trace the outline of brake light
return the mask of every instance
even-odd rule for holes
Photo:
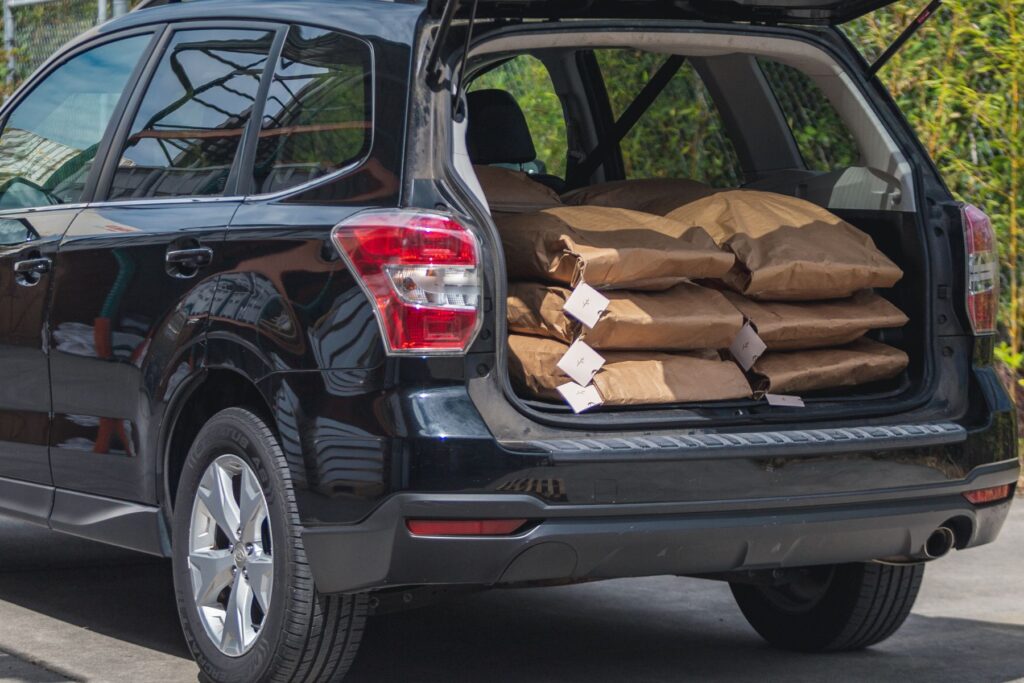
[[[983,211],[972,205],[966,204],[961,207],[965,243],[967,288],[966,286],[966,304],[971,325],[975,335],[987,335],[995,332],[999,290],[999,258],[996,240],[989,217]]]
[[[375,305],[375,312],[389,355],[453,354],[466,352],[475,337],[481,322],[481,286],[478,268],[480,250],[475,236],[452,217],[442,213],[408,210],[372,210],[358,213],[338,224],[332,231],[333,242],[357,279]]]
[[[1012,489],[1012,485],[1008,484],[965,492],[963,495],[969,502],[975,505],[980,505],[999,501],[1007,498],[1011,495]]]
[[[499,536],[512,535],[528,523],[526,519],[493,519],[491,520],[407,520],[406,525],[410,532],[416,536]]]

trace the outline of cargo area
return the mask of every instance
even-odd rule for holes
[[[823,50],[801,41],[772,37],[653,31],[589,36],[516,33],[481,44],[467,63],[466,121],[461,124],[466,149],[455,149],[455,166],[465,182],[487,206],[505,257],[506,370],[516,399],[533,410],[563,414],[680,409],[703,419],[755,411],[800,409],[899,400],[921,386],[928,368],[927,255],[910,165],[885,125],[858,90],[848,71]]]

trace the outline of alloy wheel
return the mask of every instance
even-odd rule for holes
[[[189,535],[188,561],[194,598],[199,616],[210,639],[224,655],[236,657],[246,653],[256,641],[269,609],[272,596],[274,566],[268,505],[261,486],[252,468],[238,456],[225,453],[211,462],[202,476],[193,505]]]

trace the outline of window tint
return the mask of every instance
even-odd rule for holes
[[[854,138],[824,94],[811,78],[797,69],[781,63],[765,59],[758,59],[761,69],[773,91],[796,141],[799,150],[808,169],[820,171],[826,171],[856,165],[859,161],[859,151]]]
[[[565,178],[568,144],[565,118],[560,100],[555,90],[546,66],[538,59],[530,55],[519,55],[476,78],[470,85],[469,90],[497,89],[509,92],[515,99],[524,113],[538,156],[535,162],[524,165],[523,171],[550,174]]]
[[[99,145],[126,84],[151,37],[147,34],[107,43],[75,56],[51,73],[23,99],[11,113],[0,137],[0,209],[8,209],[72,203],[79,201]]]
[[[272,32],[215,29],[179,31],[173,36],[151,80],[132,125],[117,167],[109,195],[109,199],[222,195],[254,103],[273,37]]]
[[[290,29],[272,80],[263,116],[254,169],[254,186],[259,193],[279,191],[323,176],[362,158],[368,152],[372,130],[372,72],[369,48],[356,39],[321,29],[295,26]]]
[[[739,185],[744,181],[740,162],[715,105],[698,73],[686,61],[620,144],[627,178],[688,178],[723,187]],[[595,51],[615,118],[620,117],[668,57],[664,55],[629,49],[607,49]]]

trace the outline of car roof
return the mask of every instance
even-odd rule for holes
[[[410,44],[414,39],[417,25],[426,8],[426,4],[385,0],[197,0],[190,2],[175,2],[136,10],[94,29],[94,36],[155,23],[212,20],[265,21],[314,25],[371,38]]]

